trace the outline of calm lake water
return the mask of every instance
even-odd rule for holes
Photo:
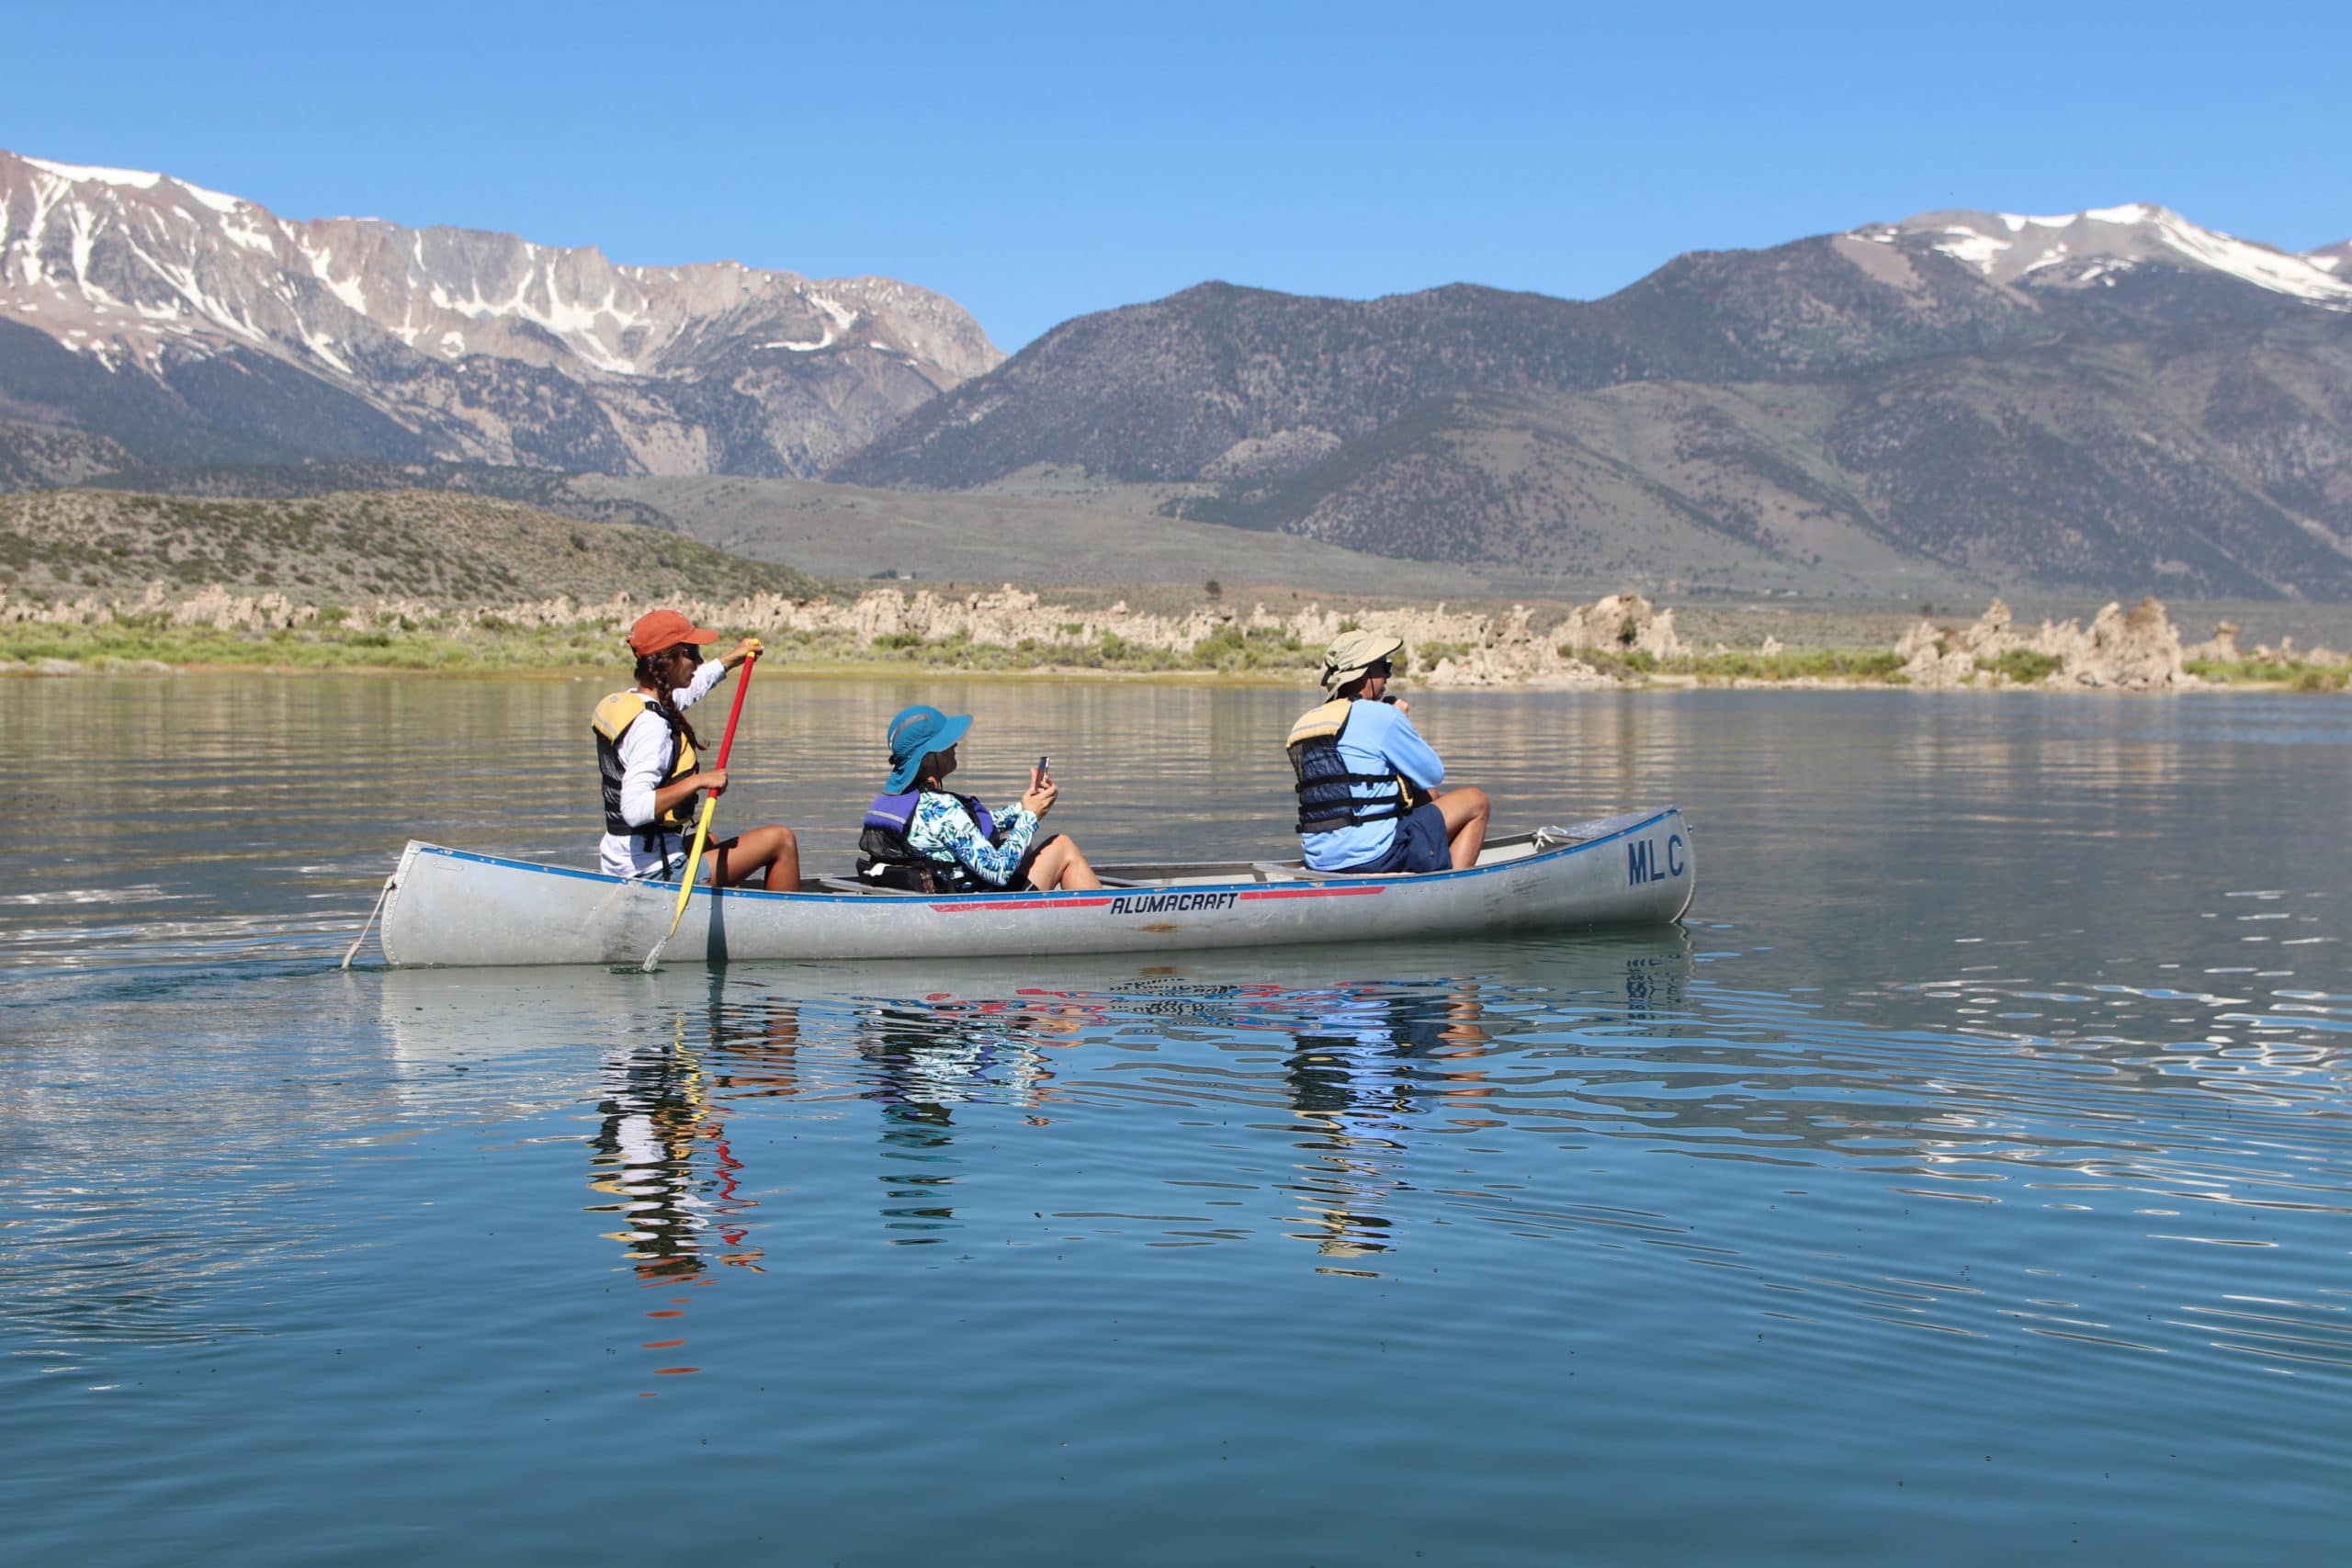
[[[2352,1517],[2351,701],[2306,696],[2116,700],[1863,694],[1428,694],[1415,718],[1511,829],[1673,800],[1694,822],[1701,889],[1689,928],[1624,937],[977,967],[922,955],[870,966],[401,974],[334,966],[405,837],[585,863],[596,829],[587,682],[199,678],[0,683],[0,732],[28,781],[27,833],[0,873],[0,1516],[17,1562],[2319,1562],[2340,1555]],[[1047,750],[1065,795],[1055,822],[1099,856],[1265,854],[1284,845],[1283,732],[1305,693],[1037,683],[800,682],[771,669],[752,691],[724,820],[798,826],[813,868],[844,865],[888,715],[910,699],[978,712],[965,776],[995,801]]]

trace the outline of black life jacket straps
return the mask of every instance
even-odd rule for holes
[[[1291,731],[1285,745],[1294,767],[1299,808],[1295,829],[1303,835],[1402,818],[1427,797],[1398,774],[1357,773],[1349,768],[1340,746],[1354,705],[1349,699],[1336,699],[1303,716]]]
[[[627,772],[618,750],[622,737],[646,713],[658,711],[656,703],[634,689],[611,694],[599,703],[592,717],[592,729],[595,737],[605,832],[636,840],[642,849],[665,854],[662,840],[684,834],[699,810],[700,792],[686,797],[645,824],[632,824],[622,815],[621,797]],[[661,778],[666,784],[694,772],[696,759],[695,748],[672,726]]]

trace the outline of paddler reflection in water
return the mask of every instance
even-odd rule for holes
[[[1396,1221],[1384,1212],[1410,1184],[1405,1168],[1420,1123],[1441,1100],[1464,1101],[1464,1111],[1494,1092],[1478,1064],[1489,1044],[1477,981],[1464,977],[1430,986],[1359,985],[1300,997],[1320,1014],[1296,1034],[1286,1066],[1293,1108],[1312,1135],[1297,1145],[1313,1159],[1302,1168],[1297,1190],[1308,1208],[1309,1231],[1290,1233],[1317,1242],[1318,1253],[1330,1259],[1362,1258],[1392,1249]]]
[[[1476,786],[1435,792],[1444,774],[1443,764],[1407,717],[1408,704],[1386,694],[1402,638],[1368,630],[1344,633],[1326,653],[1320,683],[1334,698],[1299,718],[1285,742],[1295,773],[1305,864],[1316,871],[1378,874],[1464,869],[1474,865],[1483,846],[1489,813],[1488,796]]]
[[[693,1283],[711,1261],[760,1272],[765,1250],[752,1243],[749,1213],[757,1204],[741,1188],[742,1165],[729,1141],[725,1114],[727,1102],[800,1094],[798,1007],[763,995],[722,1001],[715,996],[707,1015],[697,1021],[680,1013],[669,1036],[639,1035],[606,1054],[598,1106],[601,1125],[590,1140],[591,1190],[611,1201],[590,1205],[590,1212],[619,1213],[622,1228],[605,1235],[625,1244],[631,1265],[642,1283]],[[689,1043],[690,1036],[707,1040],[707,1050]]]
[[[601,777],[605,831],[600,842],[600,868],[608,874],[665,882],[684,874],[704,790],[718,795],[728,786],[725,769],[697,770],[700,739],[683,713],[763,647],[755,638],[745,638],[723,659],[705,660],[700,647],[718,637],[677,612],[657,609],[636,621],[628,639],[637,658],[635,688],[612,694],[598,705],[593,718]],[[715,886],[739,886],[763,870],[769,889],[795,891],[800,879],[797,841],[790,829],[771,824],[707,845],[708,881]]]
[[[1043,817],[1051,810],[1058,795],[1048,773],[1033,768],[1029,790],[997,817],[975,797],[950,793],[944,782],[957,767],[956,744],[972,722],[968,716],[950,716],[921,704],[896,714],[888,728],[890,770],[884,793],[871,804],[863,822],[857,874],[876,886],[931,893],[1001,888],[1044,890],[1100,888],[1102,883],[1075,842],[1061,834],[1036,837]]]
[[[1030,1124],[1045,1124],[1040,1107],[1051,1097],[1052,1072],[1042,1051],[1046,1036],[1076,1032],[1081,1021],[1063,1016],[1056,999],[972,1002],[952,998],[890,1001],[860,1011],[858,1049],[870,1081],[863,1095],[880,1105],[883,1159],[881,1220],[893,1246],[932,1245],[944,1238],[933,1234],[960,1228],[955,1207],[956,1190],[968,1176],[966,1153],[956,1150],[956,1110],[960,1106],[999,1104],[1024,1109]]]
[[[642,1282],[689,1283],[704,1273],[707,1254],[727,1264],[758,1269],[763,1251],[746,1245],[746,1226],[734,1214],[750,1204],[735,1196],[740,1166],[710,1106],[707,1076],[693,1055],[669,1041],[646,1040],[606,1058],[598,1132],[590,1141],[591,1189],[611,1201],[591,1206],[591,1212],[617,1213],[623,1228],[605,1234],[625,1244],[632,1268]],[[695,1167],[697,1145],[707,1141],[712,1145],[712,1169],[698,1179]]]

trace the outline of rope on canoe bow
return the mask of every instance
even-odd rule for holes
[[[387,877],[373,908],[360,931],[345,954],[339,967],[347,970],[351,965],[377,919],[385,902],[397,885],[397,873]]]

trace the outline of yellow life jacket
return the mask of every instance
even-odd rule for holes
[[[621,814],[621,794],[627,770],[618,751],[621,739],[629,728],[650,713],[659,714],[656,703],[635,689],[612,694],[597,705],[591,721],[596,742],[606,832],[638,839],[643,847],[659,852],[662,838],[689,833],[699,808],[699,792],[689,795],[645,824],[630,824]],[[669,733],[669,749],[661,781],[665,784],[695,772],[696,749],[676,727],[663,723]]]
[[[1300,808],[1295,829],[1302,834],[1330,831],[1354,825],[1402,818],[1430,796],[1400,773],[1359,773],[1349,769],[1340,746],[1356,699],[1337,698],[1306,713],[1295,724],[1284,743],[1295,770]],[[1368,793],[1358,794],[1358,786],[1368,786]]]

